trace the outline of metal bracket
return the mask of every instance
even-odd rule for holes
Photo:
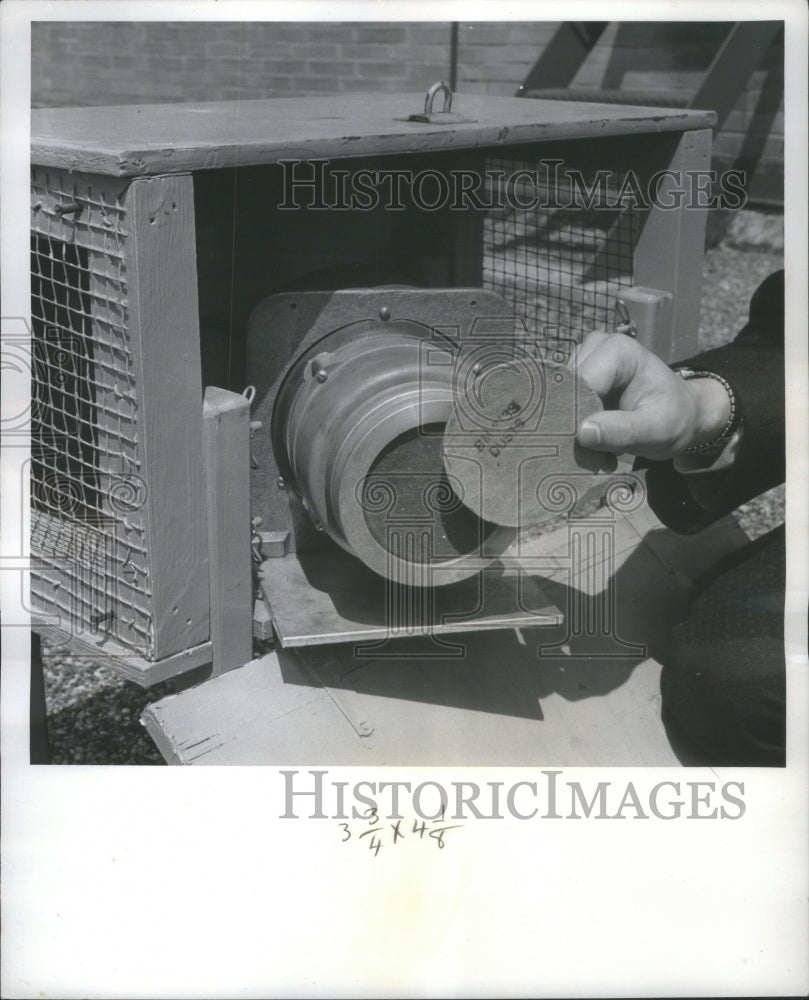
[[[360,738],[373,735],[374,728],[365,718],[367,709],[360,694],[350,688],[340,686],[340,682],[344,680],[346,672],[336,652],[321,649],[317,651],[304,648],[296,651],[299,664],[309,673],[322,688]]]
[[[631,318],[627,305],[623,299],[617,298],[615,302],[615,331],[636,338],[637,334],[636,324]]]
[[[427,92],[423,112],[410,115],[408,121],[439,125],[446,124],[466,123],[472,121],[451,110],[453,94],[449,84],[444,81],[440,81],[433,84]],[[443,93],[444,97],[443,108],[439,111],[433,110],[436,97],[439,93]]]
[[[621,290],[620,297],[615,300],[615,327],[616,331],[637,339],[639,343],[662,356],[665,354],[665,345],[669,342],[672,318],[672,296],[669,292],[638,286],[633,286]]]

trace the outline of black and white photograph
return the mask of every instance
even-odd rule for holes
[[[419,5],[24,3],[3,4],[3,691],[4,997],[391,996],[804,995],[809,987],[807,880],[807,324],[806,9],[797,3],[691,5],[580,5],[533,6]],[[142,969],[136,927],[160,957]],[[640,959],[617,946],[628,934],[642,943]],[[83,925],[106,942],[78,944]]]
[[[199,24],[52,22],[32,25],[32,555],[31,598],[45,644],[41,752],[62,763],[141,763],[160,755],[173,764],[280,764],[313,757],[331,763],[784,764],[783,38],[783,23]]]

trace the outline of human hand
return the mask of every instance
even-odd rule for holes
[[[671,370],[660,358],[625,334],[596,331],[588,335],[571,357],[571,368],[593,388],[608,408],[585,419],[578,430],[577,440],[583,447],[617,454],[627,453],[655,460],[665,460],[681,454],[691,447],[711,440],[720,434],[730,418],[731,403],[728,394],[720,382],[711,378],[684,379]]]

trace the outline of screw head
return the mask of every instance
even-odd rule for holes
[[[380,319],[384,321],[388,321],[391,316],[391,312],[390,307],[386,306],[382,306],[379,310],[379,315]]]
[[[320,383],[325,383],[328,378],[328,372],[323,369],[319,369],[316,374],[316,380]]]

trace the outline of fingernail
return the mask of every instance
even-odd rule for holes
[[[585,419],[579,430],[578,439],[581,445],[585,447],[594,448],[598,447],[601,442],[601,434],[600,427],[595,423]]]

